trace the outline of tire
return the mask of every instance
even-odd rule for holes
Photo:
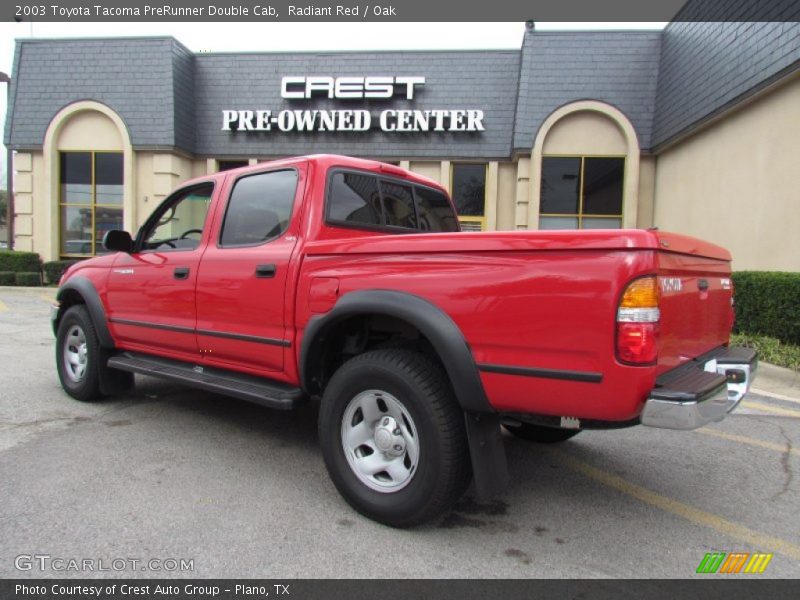
[[[410,527],[427,521],[444,512],[462,495],[470,481],[471,473],[464,417],[442,369],[420,354],[403,349],[381,349],[367,352],[348,361],[337,370],[324,392],[319,413],[318,432],[325,464],[334,485],[347,502],[360,513],[376,521],[395,527]]]
[[[87,402],[101,399],[100,384],[101,369],[106,369],[105,365],[101,365],[101,350],[96,330],[84,305],[74,305],[67,310],[59,323],[56,346],[56,361],[58,374],[62,387],[69,395],[78,400]]]
[[[577,435],[581,430],[566,429],[542,426],[526,423],[520,423],[519,426],[504,426],[512,435],[518,438],[533,442],[549,444],[563,442]]]

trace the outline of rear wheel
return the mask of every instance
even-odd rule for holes
[[[102,396],[100,389],[100,372],[105,366],[100,365],[101,350],[96,331],[86,308],[82,305],[76,305],[69,308],[62,317],[58,327],[56,349],[56,361],[59,378],[62,386],[69,395],[78,400],[85,401],[97,400]]]
[[[411,526],[433,518],[451,506],[465,490],[470,478],[470,466],[463,413],[457,403],[442,369],[418,353],[397,349],[386,349],[367,352],[348,361],[334,375],[324,393],[319,416],[319,437],[327,469],[337,489],[354,508],[371,519],[396,527]]]
[[[518,438],[539,443],[556,443],[565,441],[580,433],[580,430],[556,428],[542,426],[526,423],[520,423],[516,426],[508,425],[504,427],[513,435]]]

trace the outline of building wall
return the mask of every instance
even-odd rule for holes
[[[498,230],[506,231],[515,229],[515,215],[517,200],[516,196],[517,188],[517,167],[516,163],[510,162],[499,163],[498,176],[496,223]]]
[[[636,227],[641,228],[649,228],[654,226],[655,175],[656,163],[656,158],[653,156],[640,156],[638,200]]]
[[[800,141],[800,77],[794,77],[791,81],[710,125],[657,155],[655,178],[655,223],[659,228],[698,236],[726,247],[733,253],[735,270],[755,269],[800,271],[800,189],[797,176]]]
[[[610,119],[596,112],[581,111],[572,113],[560,119],[548,132],[544,142],[543,155],[572,155],[576,154],[591,155],[612,155],[625,156],[627,152],[627,145],[623,135],[618,126]]]
[[[14,231],[14,249],[24,251],[34,251],[39,252],[36,242],[42,239],[41,235],[46,235],[46,232],[36,232],[37,221],[34,216],[44,210],[48,210],[48,205],[44,203],[39,192],[42,188],[43,164],[41,152],[19,152],[14,154],[14,195],[15,226]]]
[[[800,147],[800,121],[796,113],[800,104],[800,75],[795,77],[653,156],[634,151],[619,116],[584,107],[557,116],[541,135],[541,146],[533,148],[532,156],[520,155],[513,161],[487,161],[485,228],[500,230],[535,228],[538,221],[538,160],[547,155],[617,155],[626,156],[626,179],[633,178],[636,186],[626,192],[626,207],[633,206],[625,226],[649,227],[654,226],[707,239],[733,250],[735,269],[800,270],[800,209],[800,198],[794,176]],[[72,150],[126,151],[132,155],[125,179],[125,227],[134,232],[171,191],[188,179],[218,171],[216,158],[199,157],[191,158],[176,152],[132,151],[124,126],[111,114],[86,106],[53,119],[43,151],[22,151],[15,153],[15,248],[36,251],[47,261],[59,256],[58,152]],[[449,187],[452,161],[445,158],[438,160],[402,160],[401,165]],[[251,156],[251,165],[260,160]]]

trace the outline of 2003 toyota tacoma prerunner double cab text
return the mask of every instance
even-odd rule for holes
[[[728,347],[733,311],[729,252],[694,238],[650,230],[533,231],[461,233],[453,205],[441,185],[395,166],[340,156],[319,155],[259,164],[189,181],[165,200],[133,238],[124,231],[107,232],[104,243],[109,253],[74,265],[63,275],[52,315],[57,340],[56,363],[62,386],[72,397],[86,401],[129,389],[135,372],[159,377],[280,409],[292,409],[311,398],[320,398],[318,433],[325,463],[336,488],[355,509],[378,521],[395,526],[413,526],[445,511],[473,480],[480,498],[502,491],[508,478],[500,426],[516,436],[542,443],[562,442],[586,429],[620,428],[636,425],[689,430],[723,418],[746,394],[758,362],[752,350]]]

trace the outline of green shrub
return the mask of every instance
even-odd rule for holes
[[[80,262],[77,260],[59,260],[57,261],[51,261],[43,263],[43,269],[47,283],[52,284],[57,284],[66,269],[73,264]]]
[[[16,273],[9,271],[0,271],[0,285],[4,286],[8,286],[15,285],[16,279]]]
[[[16,251],[0,250],[0,271],[25,272],[39,272],[41,269],[41,259],[37,253]]]
[[[743,346],[756,349],[760,361],[795,370],[800,370],[800,346],[786,343],[774,338],[758,334],[745,334],[739,333],[731,335],[731,344],[735,346]]]
[[[735,272],[732,277],[735,286],[736,333],[759,334],[775,338],[789,344],[800,345],[800,273],[747,271]]]
[[[16,275],[16,286],[41,286],[42,282],[41,273],[39,272],[17,272]]]

